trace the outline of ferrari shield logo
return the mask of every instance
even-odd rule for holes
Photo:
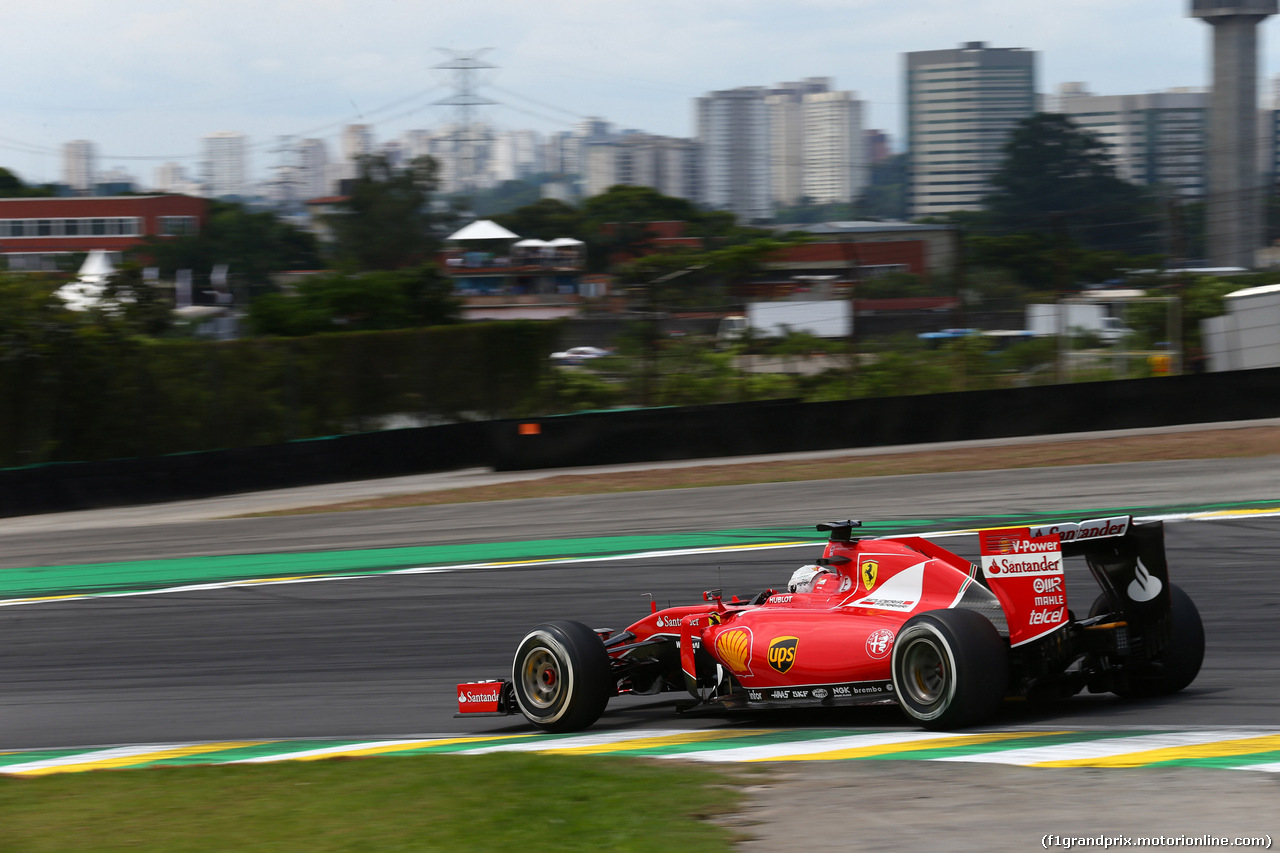
[[[867,591],[870,591],[876,583],[878,570],[878,562],[869,560],[863,562],[861,566],[861,575],[864,586]]]
[[[768,662],[770,667],[781,673],[786,673],[794,665],[798,644],[798,637],[780,637],[772,640],[768,649]]]

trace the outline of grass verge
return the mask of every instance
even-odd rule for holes
[[[1196,459],[1256,457],[1280,455],[1280,428],[1267,426],[1143,436],[1132,436],[1017,445],[770,462],[714,465],[672,469],[660,468],[600,474],[561,474],[529,481],[381,497],[240,516],[251,517],[395,508],[456,503],[640,491],[913,474]]]
[[[306,851],[312,853],[335,851],[637,851],[672,850],[729,851],[735,834],[708,819],[730,814],[741,802],[744,772],[662,762],[584,756],[485,755],[481,756],[428,756],[231,766],[102,771],[28,778],[0,777],[0,849],[17,853],[76,850],[113,851]]]

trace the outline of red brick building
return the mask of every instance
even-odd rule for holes
[[[200,232],[207,219],[207,200],[179,195],[150,195],[146,196],[24,198],[0,198],[0,251],[11,269],[53,269],[58,267],[58,258],[100,249],[113,254],[113,260],[118,261],[119,255],[142,244],[146,237],[181,236]]]

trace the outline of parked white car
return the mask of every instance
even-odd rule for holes
[[[550,357],[553,362],[560,365],[580,365],[590,360],[612,354],[611,350],[590,346],[577,346],[562,352],[552,353]]]

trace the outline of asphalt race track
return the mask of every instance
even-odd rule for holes
[[[250,587],[0,608],[0,749],[213,739],[390,736],[418,733],[511,731],[521,718],[456,720],[453,686],[462,679],[503,676],[522,632],[537,622],[559,617],[621,628],[647,610],[646,592],[663,604],[696,601],[706,588],[747,595],[784,582],[810,551],[801,549],[384,577],[281,586]],[[1263,498],[1277,478],[1275,459],[1234,462],[1114,466],[787,484],[359,513],[159,525],[143,529],[69,531],[62,536],[0,535],[9,562],[31,564],[40,548],[49,562],[101,560],[94,538],[116,558],[188,553],[233,528],[240,551],[287,551],[299,547],[299,529],[316,529],[313,547],[350,543],[501,539],[510,530],[542,535],[653,528],[677,508],[683,530],[836,516],[875,493],[900,492],[878,516],[921,517],[960,511],[1028,511],[1058,504],[1065,512],[1167,499]],[[1090,695],[1046,707],[1009,704],[1000,726],[1275,726],[1280,697],[1274,662],[1280,659],[1280,594],[1273,577],[1280,518],[1245,519],[1168,524],[1170,571],[1199,605],[1209,638],[1205,667],[1193,687],[1175,698],[1137,703]],[[615,700],[600,725],[610,727],[787,723],[776,715],[691,720],[673,714],[675,695]],[[891,707],[800,714],[798,725],[900,726],[903,721]],[[1096,592],[1083,567],[1069,567],[1069,601],[1086,611]],[[975,547],[971,538],[952,541],[960,552]],[[471,522],[447,526],[462,515]]]
[[[380,738],[419,734],[504,734],[530,732],[519,718],[455,719],[454,686],[460,680],[503,675],[522,632],[540,620],[566,618],[620,628],[645,611],[649,592],[661,603],[695,600],[708,587],[746,594],[783,583],[814,548],[406,575],[0,607],[0,752],[105,745],[304,738]],[[1061,512],[1065,519],[1117,507],[1185,507],[1254,500],[1280,502],[1280,457],[1260,459],[1159,463],[827,481],[276,518],[216,520],[236,503],[220,498],[204,521],[154,508],[0,520],[0,568],[209,554],[260,553],[809,524],[852,515],[874,520]],[[1044,833],[1280,833],[1273,814],[1280,774],[1184,768],[1042,769],[913,761],[837,761],[773,766],[768,784],[752,786],[745,849],[1023,851],[1043,846]],[[994,726],[1012,729],[1187,728],[1279,725],[1280,587],[1275,581],[1280,518],[1237,518],[1167,524],[1171,576],[1196,600],[1207,628],[1207,658],[1197,682],[1178,696],[1140,702],[1085,695],[1050,705],[1008,704]],[[850,732],[905,726],[892,706],[733,717],[679,717],[667,697],[615,699],[595,730],[621,732],[671,727],[848,727]],[[1073,608],[1086,610],[1096,591],[1085,570],[1068,562],[1068,592]],[[973,540],[955,539],[954,549],[971,555]]]

